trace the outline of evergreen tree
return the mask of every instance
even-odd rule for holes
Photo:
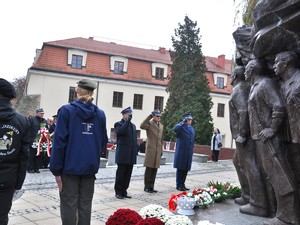
[[[197,26],[197,22],[194,22],[185,15],[184,24],[179,24],[179,28],[175,29],[175,36],[172,36],[172,45],[175,50],[171,52],[172,66],[172,72],[167,89],[169,96],[164,113],[163,112],[162,121],[164,125],[164,139],[175,141],[175,135],[172,129],[182,119],[182,115],[186,113],[192,113],[193,117],[193,126],[195,130],[195,142],[198,144],[210,144],[210,140],[213,128],[211,115],[210,111],[212,107],[212,103],[210,95],[209,83],[205,74],[206,68],[205,59],[202,53],[199,32],[200,34],[200,30]]]

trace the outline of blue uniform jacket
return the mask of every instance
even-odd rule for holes
[[[174,160],[174,168],[176,168],[182,170],[189,171],[191,168],[192,159],[193,155],[194,147],[194,138],[195,134],[193,126],[189,126],[182,122],[179,122],[173,129],[173,130],[176,134],[177,139],[176,142],[176,146]]]
[[[51,150],[50,169],[52,173],[56,176],[63,174],[74,175],[89,175],[96,174],[99,168],[101,151],[106,150],[106,145],[108,140],[106,126],[106,119],[104,111],[100,109],[92,103],[84,103],[80,101],[75,101],[70,104],[62,106],[58,111],[57,123],[55,128],[53,145]]]
[[[118,164],[136,164],[136,161],[138,149],[137,139],[136,126],[132,123],[128,121],[124,121],[122,118],[122,120],[116,123],[115,123],[114,127],[116,132],[117,138],[117,142],[116,155],[115,162]]]

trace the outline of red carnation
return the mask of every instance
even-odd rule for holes
[[[142,220],[141,220],[135,225],[164,225],[164,223],[160,220],[156,218],[147,218]]]
[[[134,225],[138,223],[139,221],[143,219],[136,211],[129,209],[118,209],[118,210],[114,212],[114,214],[109,217],[106,223],[106,225]]]

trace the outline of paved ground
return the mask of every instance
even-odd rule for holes
[[[149,204],[159,204],[166,207],[171,193],[179,193],[175,188],[175,170],[172,165],[163,165],[158,171],[156,183],[156,188],[159,192],[155,194],[150,194],[143,191],[143,179],[144,169],[140,164],[134,167],[132,178],[128,192],[132,199],[119,200],[114,197],[114,182],[116,167],[101,168],[97,176],[92,213],[92,225],[103,225],[111,214],[120,208],[129,208],[138,211],[143,207]],[[14,225],[18,224],[27,225],[57,225],[61,224],[60,218],[58,190],[53,175],[47,170],[42,170],[40,174],[27,174],[23,188],[25,192],[22,197],[14,202],[10,214],[9,225]],[[238,186],[238,179],[232,161],[228,160],[224,160],[217,163],[212,162],[202,163],[193,163],[192,168],[187,177],[186,186],[190,188],[206,187],[206,184],[210,181],[230,182]],[[208,220],[214,223],[218,222],[227,225],[261,225],[265,218],[262,218],[240,214],[238,206],[234,204],[232,200],[227,200],[223,203],[216,203],[207,209],[197,209],[195,215],[190,217],[193,221],[195,225],[201,220]]]

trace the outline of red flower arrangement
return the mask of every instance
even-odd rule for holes
[[[135,211],[130,209],[129,209],[118,209],[114,214],[109,217],[106,223],[106,225],[135,225],[140,221],[144,219]]]
[[[164,223],[160,220],[156,218],[147,218],[142,220],[141,220],[135,225],[164,225]]]

